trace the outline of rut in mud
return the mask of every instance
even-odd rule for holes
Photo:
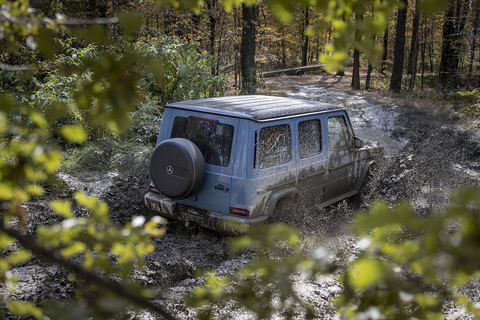
[[[300,228],[305,238],[313,238],[334,253],[344,250],[353,254],[357,251],[357,240],[348,233],[348,225],[355,217],[356,210],[364,208],[377,198],[392,202],[408,199],[420,214],[426,214],[447,204],[451,190],[467,185],[480,185],[480,138],[474,134],[479,128],[469,128],[468,124],[453,113],[396,101],[382,101],[369,94],[340,92],[327,88],[331,85],[318,84],[314,76],[275,78],[268,84],[288,96],[334,103],[347,107],[357,135],[366,138],[376,151],[377,166],[365,191],[358,202],[344,201],[324,209],[304,208],[296,202],[286,207],[292,224]],[[156,252],[148,257],[144,268],[136,272],[135,277],[137,281],[158,292],[156,302],[164,306],[180,319],[195,319],[194,311],[187,308],[182,301],[183,296],[201,281],[195,277],[195,271],[208,269],[222,275],[238,270],[252,258],[251,252],[234,256],[228,253],[228,237],[205,229],[186,228],[181,223],[170,223],[165,237],[156,240]],[[59,175],[64,184],[60,197],[70,197],[75,190],[84,190],[95,194],[109,204],[112,216],[117,223],[122,224],[137,215],[149,215],[143,204],[143,196],[149,181],[147,163],[143,174],[132,177],[123,177],[115,174],[87,177],[74,177],[64,174]],[[16,296],[24,299],[33,298],[35,302],[51,298],[58,299],[73,299],[74,286],[66,280],[66,272],[34,260],[13,270],[21,278]],[[322,281],[313,283],[298,276],[296,280],[299,292],[316,307],[320,319],[332,319],[335,311],[330,301],[341,289],[333,276],[327,276]],[[26,210],[30,217],[29,230],[33,235],[36,226],[57,221],[44,201],[29,203]],[[230,318],[252,318],[247,314],[229,308],[218,310],[218,314]],[[155,319],[154,315],[145,311],[130,315],[136,319]],[[60,279],[53,287],[44,286],[53,278]],[[299,85],[302,81],[310,85]]]

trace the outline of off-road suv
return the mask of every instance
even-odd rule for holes
[[[233,233],[241,232],[250,226],[263,223],[272,213],[279,199],[297,192],[304,194],[306,199],[312,199],[317,206],[326,206],[356,194],[360,189],[372,162],[369,152],[361,139],[355,137],[347,112],[344,108],[331,104],[280,97],[254,95],[213,98],[173,103],[166,106],[156,146],[151,158],[150,169],[152,181],[144,200],[148,209],[165,217],[199,224],[212,229]]]

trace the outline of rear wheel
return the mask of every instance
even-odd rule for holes
[[[173,138],[163,141],[157,145],[152,155],[150,166],[151,177],[156,187],[161,193],[170,198],[177,199],[185,198],[198,192],[203,185],[205,178],[205,161],[201,151],[193,142],[183,138]]]
[[[304,218],[305,214],[305,208],[302,204],[301,197],[298,193],[294,193],[285,196],[278,200],[272,213],[267,219],[266,222],[267,224],[280,223],[280,222],[289,224],[297,227],[301,226],[301,223]]]

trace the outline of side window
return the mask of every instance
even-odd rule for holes
[[[329,139],[330,149],[335,149],[340,148],[347,147],[351,146],[351,141],[352,141],[350,132],[347,125],[346,120],[344,116],[336,116],[328,118],[328,135]]]
[[[300,158],[304,158],[315,155],[321,153],[322,149],[322,141],[320,119],[312,119],[314,120],[303,121],[299,123],[298,128],[299,152]]]
[[[255,166],[260,169],[274,166],[288,162],[291,158],[291,130],[289,124],[282,124],[284,125],[279,125],[261,128],[258,135],[256,135],[256,162]]]

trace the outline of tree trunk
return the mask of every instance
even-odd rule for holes
[[[354,53],[353,72],[352,79],[352,83],[351,85],[353,89],[358,90],[360,89],[360,54],[359,50],[355,45]],[[360,33],[357,29],[355,32],[355,42],[357,43],[361,41],[361,35]],[[363,15],[359,14],[355,14],[355,18],[358,25],[363,19]]]
[[[368,65],[367,73],[365,83],[365,90],[369,90],[370,89],[370,85],[371,73],[373,69],[372,63],[369,60]],[[376,38],[374,35],[372,38],[372,45],[375,46],[376,42]]]
[[[443,40],[441,56],[441,60],[439,74],[440,83],[445,87],[447,86],[448,74],[451,70],[451,60],[453,41],[453,35],[454,5],[454,0],[451,0],[447,12],[445,13],[443,31]]]
[[[410,53],[408,68],[410,72],[411,76],[410,86],[410,90],[414,89],[416,77],[417,70],[418,54],[418,35],[419,29],[420,15],[418,11],[420,4],[420,0],[416,0],[416,8],[414,20],[414,28],[412,38],[411,52]]]
[[[465,10],[463,6],[463,1],[451,0],[449,4],[449,7],[445,15],[445,18],[443,30],[443,39],[439,78],[442,86],[448,88],[454,88],[457,84],[457,77],[458,65],[460,57],[460,40],[462,36],[461,32],[465,25],[466,13],[461,11]]]
[[[413,28],[410,49],[409,59],[407,69],[407,74],[412,74],[417,71],[415,70],[414,72],[413,68],[414,60],[415,58],[415,61],[418,54],[418,40],[419,24],[420,14],[419,10],[420,4],[420,0],[416,0],[415,9],[415,13],[413,21]]]
[[[242,31],[241,58],[242,85],[241,90],[242,94],[256,94],[256,66],[255,61],[256,39],[256,22],[258,14],[258,6],[247,6],[243,3],[242,6],[243,24]]]
[[[282,37],[280,42],[282,54],[282,66],[285,70],[287,68],[287,64],[286,49],[285,39],[286,37],[283,24],[280,27]]]
[[[473,69],[474,60],[476,47],[476,39],[478,24],[479,13],[479,9],[478,5],[475,4],[476,9],[475,10],[476,13],[474,22],[472,40],[471,51],[470,55],[469,72],[468,70],[466,89],[468,92],[470,89],[471,81]]]
[[[207,6],[208,11],[209,27],[209,52],[212,57],[215,57],[215,47],[216,31],[217,19],[215,15],[216,4],[216,0],[206,0],[205,2]],[[217,71],[214,65],[212,63],[211,70],[211,74],[213,75],[217,75]]]
[[[427,32],[427,22],[425,17],[424,19],[422,37],[422,61],[421,80],[421,90],[425,89],[424,88],[424,83],[425,63],[426,46]]]
[[[216,70],[215,75],[219,75],[220,65],[220,61],[223,54],[223,50],[221,49],[224,49],[223,42],[224,31],[225,23],[225,19],[222,19],[223,15],[223,13],[219,18],[220,23],[220,27],[219,36],[217,36],[218,43],[217,47],[216,58]]]
[[[302,36],[302,66],[306,66],[308,63],[308,54],[309,38],[305,33],[307,28],[309,24],[309,8],[308,5],[305,9],[304,22]]]
[[[386,68],[386,64],[388,55],[388,25],[387,28],[385,30],[383,38],[383,50],[381,66],[380,73],[383,74],[384,74]]]
[[[390,90],[396,92],[400,92],[401,90],[403,70],[404,58],[405,36],[406,22],[408,2],[407,0],[400,0],[400,5],[398,10],[396,30],[395,44],[394,51],[394,57],[391,80],[390,85]]]

